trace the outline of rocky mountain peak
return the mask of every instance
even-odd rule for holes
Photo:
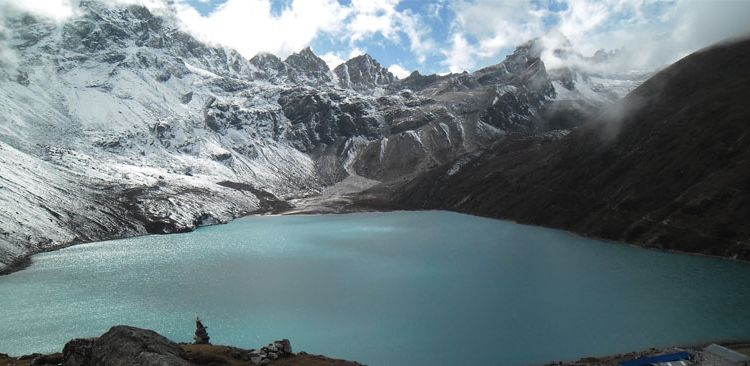
[[[396,80],[396,77],[368,54],[364,54],[355,57],[336,67],[334,72],[338,78],[339,85],[346,87],[360,90],[386,86]]]
[[[283,62],[289,67],[289,76],[292,81],[306,83],[306,82],[321,83],[331,82],[332,78],[332,74],[327,64],[312,51],[310,47],[307,47],[302,50],[287,57]]]
[[[287,74],[287,66],[278,56],[266,52],[262,52],[257,54],[249,60],[249,63],[258,69],[257,74],[252,76],[269,79]]]
[[[540,58],[543,48],[540,39],[533,39],[517,47],[512,54],[508,55],[501,63],[478,70],[474,75],[479,83],[483,85],[498,84],[508,84],[518,87],[523,87],[529,90],[536,91],[546,96],[550,96],[554,94],[544,63]]]

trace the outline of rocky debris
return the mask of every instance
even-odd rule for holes
[[[196,329],[194,337],[194,344],[210,344],[210,338],[207,331],[207,327],[203,325],[203,324],[200,318],[196,318]]]
[[[252,362],[257,365],[264,365],[281,358],[293,356],[291,344],[288,339],[281,339],[283,340],[278,340],[271,343],[266,346],[262,347],[258,350],[251,350],[249,353],[249,357]]]
[[[186,366],[190,364],[185,358],[185,352],[180,346],[164,337],[153,331],[127,326],[115,326],[98,338],[86,339],[76,339],[66,344],[63,353],[63,366],[92,366],[97,365],[120,366],[136,365],[169,366]]]

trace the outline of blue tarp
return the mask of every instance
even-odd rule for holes
[[[686,360],[690,359],[690,353],[686,352],[678,352],[674,353],[656,356],[639,358],[637,359],[619,362],[618,366],[646,366],[663,362],[677,361],[682,360]]]

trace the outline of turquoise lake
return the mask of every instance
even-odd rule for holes
[[[270,216],[248,217],[184,234],[152,236],[87,244],[35,256],[31,268],[0,278],[0,352],[16,355],[60,350],[69,338],[95,336],[120,323],[153,329],[175,341],[190,341],[193,334],[196,314],[205,320],[212,342],[254,349],[275,339],[290,338],[294,350],[354,360],[371,365],[525,365],[662,346],[750,338],[750,265],[726,260],[660,252],[583,238],[566,232],[447,212],[429,211],[307,216]]]

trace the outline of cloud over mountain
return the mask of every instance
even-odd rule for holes
[[[333,67],[353,54],[370,53],[386,64],[432,72],[473,70],[496,62],[512,51],[514,46],[534,37],[544,37],[549,45],[562,33],[584,55],[590,56],[599,49],[620,50],[617,61],[624,68],[650,69],[665,65],[695,50],[720,40],[750,33],[750,25],[743,16],[750,13],[750,2],[677,0],[668,2],[649,0],[517,0],[511,1],[479,0],[461,0],[429,2],[389,0],[109,0],[113,3],[140,3],[155,9],[172,8],[184,28],[201,40],[234,48],[248,59],[261,51],[284,57],[309,45]],[[23,11],[60,20],[75,15],[79,0],[0,0],[0,8],[5,13]],[[544,60],[552,66],[557,62],[548,53]]]

